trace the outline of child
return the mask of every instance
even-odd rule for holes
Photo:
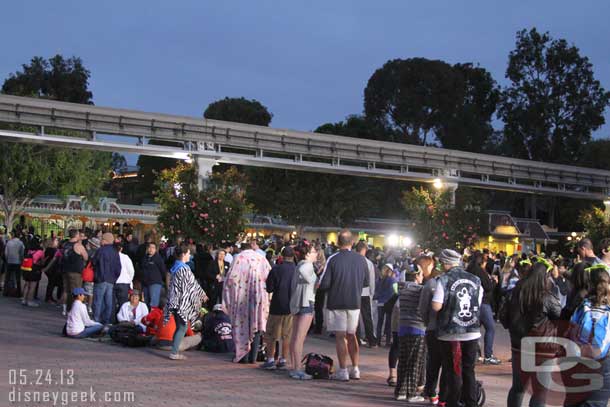
[[[86,293],[84,289],[80,287],[74,288],[72,293],[73,297],[73,304],[68,314],[66,328],[66,332],[69,337],[76,338],[84,338],[92,336],[102,331],[103,325],[90,319],[88,314],[86,305],[84,303]]]
[[[405,286],[401,289],[399,298],[400,308],[399,333],[398,331],[400,353],[398,367],[398,377],[395,392],[395,400],[407,400],[407,402],[424,402],[424,398],[416,394],[417,389],[425,359],[425,332],[426,328],[418,309],[420,297],[422,291],[423,273],[419,265],[417,271],[413,272],[407,269]]]
[[[232,329],[230,319],[226,313],[224,313],[222,304],[216,304],[213,309],[213,312],[205,316],[203,327],[203,350],[210,352],[225,353],[234,352],[234,345],[232,335]]]

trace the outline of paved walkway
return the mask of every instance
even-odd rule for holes
[[[361,349],[362,380],[345,383],[326,381],[311,381],[301,382],[290,379],[285,372],[267,372],[250,365],[232,364],[228,355],[216,355],[198,351],[189,351],[187,361],[169,361],[165,352],[144,348],[125,348],[114,344],[64,338],[59,334],[64,322],[59,309],[54,306],[44,305],[40,308],[22,307],[16,299],[0,297],[0,364],[3,378],[0,382],[0,406],[66,405],[149,406],[317,406],[394,406],[407,403],[393,401],[393,389],[386,385],[388,349]],[[505,362],[500,366],[477,366],[477,378],[484,381],[488,406],[504,406],[511,379],[510,364]],[[89,403],[73,402],[62,404],[61,398],[70,394],[50,393],[48,397],[59,396],[57,402],[35,403],[23,401],[27,392],[90,392],[92,388],[96,393],[96,402]],[[304,350],[324,353],[336,359],[333,340],[320,336],[308,336]],[[508,359],[507,333],[498,325],[496,354],[504,360]],[[129,394],[110,394],[122,401],[106,402],[100,400],[106,392],[132,392],[136,401],[129,401]],[[10,384],[19,381],[20,368],[28,384],[20,386]],[[20,394],[23,402],[12,404],[8,403]],[[68,383],[70,374],[73,369],[74,384]]]

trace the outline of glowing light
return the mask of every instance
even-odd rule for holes
[[[412,246],[413,242],[411,237],[406,236],[406,237],[403,238],[403,246],[407,248]]]
[[[573,238],[577,236],[577,233],[575,232],[571,232],[571,237],[573,237]]]
[[[444,185],[441,179],[437,178],[438,179],[434,179],[433,183],[433,187],[436,189],[442,189]]]
[[[393,234],[388,237],[388,242],[389,246],[394,247],[398,246],[399,242],[399,238],[397,235]]]

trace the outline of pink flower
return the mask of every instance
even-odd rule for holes
[[[204,228],[204,230],[203,228],[204,232],[208,232],[208,228]]]
[[[209,213],[201,213],[200,216],[201,218],[206,219],[207,219],[209,215],[207,214]]]
[[[196,202],[192,201],[194,202],[191,202],[191,208],[195,208],[197,206]]]

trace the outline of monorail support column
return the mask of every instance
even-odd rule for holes
[[[213,167],[217,164],[216,160],[212,159],[204,158],[197,158],[196,163],[198,170],[198,186],[201,191],[206,188],[209,178],[212,172]]]
[[[456,195],[456,191],[458,187],[458,183],[454,182],[446,182],[444,185],[450,195],[450,204],[452,208],[455,207],[455,203],[456,201],[455,197]]]

